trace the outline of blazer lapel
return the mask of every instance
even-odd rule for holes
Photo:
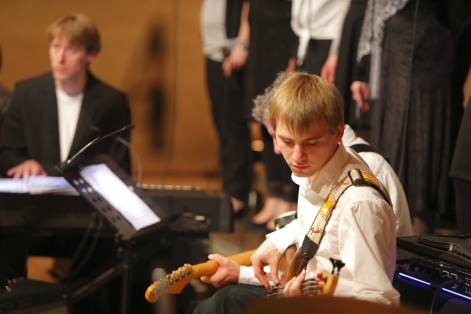
[[[41,111],[46,113],[41,120],[43,124],[43,134],[47,134],[47,138],[44,138],[42,145],[46,145],[49,151],[48,155],[50,155],[51,160],[60,160],[60,151],[59,128],[58,118],[57,99],[55,89],[54,79],[51,71],[48,76],[46,74],[44,81],[42,90],[38,96],[38,103],[45,107],[45,109]],[[50,135],[55,135],[51,139]]]

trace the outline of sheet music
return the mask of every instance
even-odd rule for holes
[[[157,223],[161,220],[143,200],[135,193],[113,172],[104,164],[89,165],[80,171],[82,176],[90,185],[94,189],[127,219],[136,230],[139,230],[143,228]]]
[[[66,179],[62,177],[42,176],[29,176],[29,177],[20,179],[4,178],[0,178],[0,192],[9,193],[18,193],[41,194],[56,194],[79,195],[79,193],[68,183]]]

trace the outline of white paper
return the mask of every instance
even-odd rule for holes
[[[104,164],[97,164],[88,166],[81,170],[81,174],[87,183],[105,199],[127,219],[136,230],[139,230],[143,228],[157,223],[161,220],[143,200],[135,193]]]
[[[9,193],[19,193],[42,194],[56,194],[79,195],[79,193],[68,183],[66,179],[62,177],[42,176],[29,176],[29,177],[20,179],[4,178],[0,178],[0,192]]]

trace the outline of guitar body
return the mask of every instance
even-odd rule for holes
[[[306,263],[301,256],[301,250],[292,246],[290,246],[280,262],[280,284],[274,286],[272,292],[268,293],[268,298],[275,298],[283,295],[283,293],[286,283],[294,277],[300,274],[303,269],[306,265]],[[340,270],[344,265],[342,261],[333,259],[331,258],[333,269],[330,274],[324,271],[320,273],[314,278],[305,280],[302,285],[301,290],[303,295],[315,296],[322,295],[328,295],[332,296],[338,282],[338,274]]]
[[[279,269],[281,273],[280,278],[280,284],[284,285],[285,284],[294,277],[300,274],[306,263],[304,261],[301,256],[301,250],[292,245],[286,251],[281,260],[279,265]]]

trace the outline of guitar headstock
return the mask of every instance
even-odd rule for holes
[[[323,279],[322,295],[327,295],[332,296],[334,292],[338,282],[339,278],[339,273],[341,269],[346,264],[339,260],[331,258],[330,259],[330,260],[332,264],[332,270],[330,274],[323,273],[322,275]]]
[[[153,303],[157,301],[160,297],[160,295],[164,292],[172,294],[177,294],[181,292],[186,285],[191,279],[189,276],[192,270],[192,266],[190,264],[186,264],[181,267],[166,276],[162,279],[157,280],[147,288],[145,295],[146,301]]]

